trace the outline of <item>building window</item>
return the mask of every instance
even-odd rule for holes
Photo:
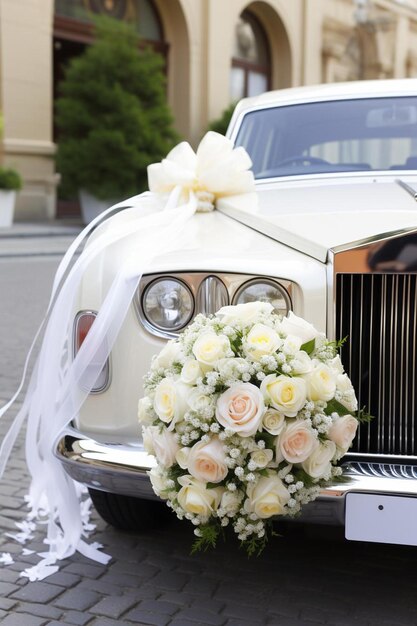
[[[270,89],[270,56],[267,38],[262,27],[256,18],[247,11],[243,11],[235,28],[234,48],[232,62],[230,86],[231,98],[234,102],[246,96],[254,96]]]

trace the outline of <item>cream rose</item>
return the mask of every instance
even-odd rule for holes
[[[152,402],[147,395],[139,400],[138,405],[138,419],[139,423],[145,425],[150,424],[153,420],[152,416],[149,414],[153,407]]]
[[[351,415],[346,415],[341,417],[336,418],[329,430],[328,435],[329,439],[333,441],[343,454],[348,450],[352,443],[357,431],[358,423],[357,419]]]
[[[224,489],[219,487],[208,489],[205,483],[201,482],[189,475],[186,475],[179,478],[178,481],[182,486],[177,496],[178,501],[180,505],[186,512],[198,515],[204,519],[209,517],[218,508]]]
[[[175,424],[183,419],[183,416],[186,409],[186,403],[184,399],[185,393],[185,386],[178,382],[170,378],[165,378],[156,386],[153,404],[154,410],[162,421],[170,425],[170,430],[172,430]]]
[[[198,362],[207,368],[208,367],[214,367],[217,361],[227,356],[227,354],[230,349],[230,343],[228,338],[224,335],[218,335],[214,332],[208,331],[203,333],[198,337],[193,346],[192,351]]]
[[[288,463],[301,463],[307,459],[311,454],[316,446],[317,442],[317,436],[309,424],[303,420],[296,420],[287,425],[278,438],[276,444],[276,461],[280,462],[285,459]]]
[[[219,483],[226,477],[228,470],[226,463],[226,455],[223,448],[224,444],[220,441],[218,437],[213,437],[208,443],[200,442],[194,445],[190,450],[187,460],[187,464],[189,473],[198,480],[204,482]]]
[[[293,378],[283,375],[278,376],[272,374],[265,377],[261,384],[260,388],[266,403],[271,405],[274,408],[288,417],[295,417],[300,410],[304,405],[306,401],[306,383],[304,379],[295,377]]]
[[[181,344],[175,339],[169,341],[162,349],[158,355],[152,360],[151,367],[152,370],[163,368],[165,369],[169,367],[175,362],[179,360],[183,355]]]
[[[245,325],[249,325],[257,321],[262,314],[269,315],[273,311],[273,307],[270,303],[257,301],[248,303],[231,306],[222,307],[216,314],[222,316],[222,322],[226,324],[233,323],[237,321]]]
[[[150,470],[147,473],[150,479],[154,493],[158,496],[163,499],[167,499],[168,495],[163,493],[166,489],[166,480],[164,475],[158,467],[155,467]]]
[[[218,398],[216,408],[216,418],[221,425],[244,437],[252,436],[257,431],[262,419],[265,406],[261,392],[256,386],[250,383],[236,383],[228,389]]]
[[[338,401],[350,411],[356,411],[358,407],[358,404],[353,386],[347,374],[338,374],[336,378],[336,382],[337,396]]]
[[[253,462],[256,463],[257,467],[261,469],[265,468],[273,459],[273,451],[267,447],[263,449],[259,449],[252,451],[250,455]]]
[[[209,396],[201,392],[198,388],[193,388],[188,394],[186,399],[187,403],[191,410],[198,412],[208,409],[214,406],[214,401],[213,396]]]
[[[285,424],[285,415],[272,408],[268,408],[265,412],[263,416],[262,424],[264,429],[268,432],[273,435],[279,435],[283,428]]]
[[[277,351],[282,342],[277,332],[268,326],[258,323],[253,326],[243,342],[243,347],[247,355],[253,360],[258,361],[264,356],[270,355]]]
[[[286,354],[290,355],[294,355],[299,352],[302,344],[301,338],[295,335],[288,335],[283,342],[282,347],[282,351]]]
[[[336,445],[333,441],[327,440],[322,443],[317,441],[317,445],[313,450],[311,454],[302,464],[302,466],[306,473],[313,478],[320,478],[328,474],[331,467],[331,461],[336,453]]]
[[[196,359],[189,359],[185,361],[185,362],[182,368],[180,377],[182,382],[186,384],[192,385],[196,384],[198,378],[203,376],[203,373],[201,369],[200,365]]]
[[[247,490],[247,497],[244,506],[247,513],[255,513],[259,518],[264,519],[277,515],[283,514],[285,506],[290,499],[290,495],[281,479],[275,474],[269,472],[267,477],[261,477],[257,483],[248,485]]]
[[[311,372],[313,368],[313,364],[311,359],[308,354],[304,351],[296,351],[291,362],[291,365],[293,373],[299,375],[303,375],[307,374]]]
[[[179,449],[178,443],[175,439],[174,434],[163,427],[161,428],[157,426],[148,426],[143,429],[143,434],[144,446],[147,452],[156,456],[158,462],[166,468],[172,467],[176,459],[176,455]]]
[[[304,344],[316,338],[320,334],[314,327],[314,326],[302,318],[297,316],[290,310],[288,317],[283,318],[281,325],[281,329],[288,335],[295,335],[301,339],[301,344]]]
[[[336,378],[333,370],[325,364],[319,363],[321,364],[316,365],[311,373],[306,376],[307,386],[307,394],[310,400],[315,401],[328,401],[334,398],[336,390]]]

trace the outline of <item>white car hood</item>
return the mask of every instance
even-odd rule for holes
[[[401,186],[394,177],[368,176],[327,177],[308,181],[304,180],[267,183],[257,183],[259,205],[257,213],[248,213],[238,209],[231,200],[223,199],[219,207],[222,212],[272,238],[326,263],[329,250],[344,245],[392,233],[406,232],[417,228],[417,200]],[[417,190],[417,177],[398,175],[399,178]]]

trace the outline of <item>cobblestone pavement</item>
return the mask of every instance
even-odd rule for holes
[[[324,624],[331,626],[409,626],[417,623],[417,549],[410,547],[345,542],[336,532],[297,528],[272,541],[262,557],[250,559],[231,542],[213,552],[191,556],[192,529],[174,519],[165,527],[142,534],[117,532],[93,514],[97,529],[93,537],[113,558],[108,566],[102,566],[77,554],[63,562],[59,572],[41,582],[31,583],[19,573],[38,559],[34,555],[22,556],[22,547],[2,534],[0,541],[0,552],[10,552],[16,562],[11,565],[0,565],[0,622],[5,626],[55,626],[59,624],[98,626],[135,625],[172,626],[254,626],[258,625],[309,626]],[[49,283],[58,259],[39,257],[34,259],[0,258],[0,405],[11,394],[17,383],[24,355],[45,304]],[[23,456],[23,441],[21,437],[0,486],[0,529],[15,532],[15,521],[24,519],[26,511],[22,501],[29,483]],[[38,551],[45,550],[42,533],[38,532],[28,547]],[[9,418],[0,427],[0,435],[5,432]]]

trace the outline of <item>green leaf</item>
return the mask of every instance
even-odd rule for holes
[[[340,416],[344,416],[353,413],[350,411],[343,405],[338,401],[335,399],[333,399],[327,402],[327,404],[326,409],[325,407],[324,412],[326,415],[330,415],[334,412],[338,413]]]
[[[313,339],[309,341],[301,345],[301,346],[300,350],[305,351],[309,356],[314,351],[315,347],[315,339]]]

